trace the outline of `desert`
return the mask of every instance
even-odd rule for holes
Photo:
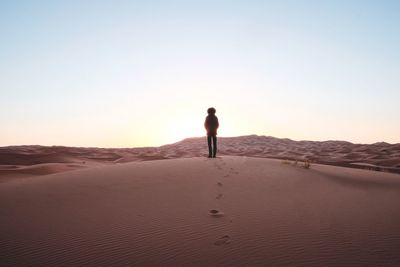
[[[400,26],[400,1],[387,0],[283,1],[210,0],[198,1],[73,1],[0,1],[0,267],[120,267],[226,267],[335,266],[400,266]]]
[[[6,153],[2,154],[2,180],[0,184],[1,238],[0,260],[3,266],[289,266],[297,265],[316,266],[395,266],[400,264],[398,249],[400,244],[399,217],[400,199],[400,176],[395,173],[312,163],[307,169],[302,160],[262,158],[259,151],[253,151],[248,140],[262,137],[238,137],[234,142],[246,144],[246,148],[234,148],[242,155],[230,155],[226,152],[213,159],[197,156],[194,145],[192,152],[189,148],[197,139],[186,140],[166,147],[137,149],[134,156],[127,150],[109,150],[82,148],[55,148],[51,157],[49,147],[24,147],[24,154],[46,150],[38,158],[19,156],[6,160]],[[193,155],[183,154],[184,148]],[[228,148],[221,145],[221,152]]]

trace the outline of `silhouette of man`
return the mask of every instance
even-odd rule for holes
[[[204,124],[205,128],[207,131],[207,140],[208,144],[209,154],[208,158],[214,158],[216,157],[217,147],[217,130],[219,126],[218,118],[215,116],[216,110],[216,109],[212,107],[207,110],[208,116],[207,116]]]

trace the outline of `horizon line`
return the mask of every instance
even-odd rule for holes
[[[112,147],[90,146],[77,146],[59,145],[55,144],[51,145],[31,144],[20,144],[14,145],[16,144],[10,145],[0,146],[0,148],[21,147],[32,147],[36,146],[41,147],[59,147],[82,148],[87,148],[110,149],[122,149],[145,148],[157,148],[169,145],[173,145],[184,141],[190,139],[198,139],[207,137],[205,136],[197,136],[195,137],[187,137],[180,140],[172,143],[168,143],[157,146],[144,146],[122,147]],[[384,141],[380,141],[368,143],[358,143],[345,140],[338,140],[340,139],[332,140],[333,139],[325,140],[298,140],[285,137],[278,137],[266,135],[250,134],[249,135],[229,136],[218,136],[218,138],[231,138],[252,137],[250,136],[273,138],[283,140],[287,140],[297,142],[317,142],[321,143],[326,142],[344,142],[356,145],[371,145],[383,143],[385,144],[392,145],[400,144],[400,143],[391,143]]]

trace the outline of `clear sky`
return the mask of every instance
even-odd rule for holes
[[[400,1],[369,0],[261,1],[246,0],[240,1],[144,1],[27,1],[1,0],[0,5],[0,146],[27,144],[110,147],[156,146],[177,141],[184,138],[205,135],[203,124],[207,108],[215,106],[220,122],[219,136],[233,136],[253,134],[290,138],[296,140],[346,140],[359,143],[370,143],[381,141],[400,144]]]

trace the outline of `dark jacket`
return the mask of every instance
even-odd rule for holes
[[[210,136],[217,135],[217,130],[219,126],[218,118],[213,114],[209,114],[206,118],[204,125],[204,126],[207,131],[207,135]]]

